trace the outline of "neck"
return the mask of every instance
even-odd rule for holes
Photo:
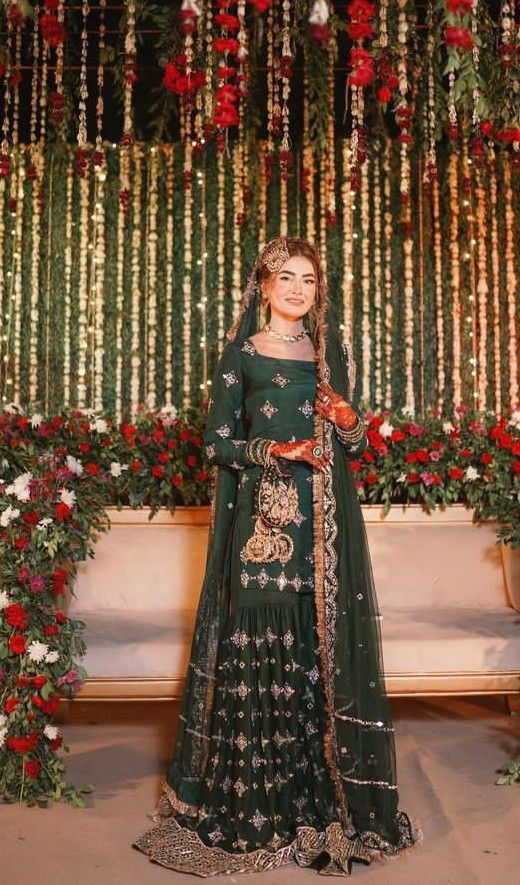
[[[302,331],[303,327],[303,318],[295,319],[288,317],[281,313],[276,312],[272,312],[269,324],[273,331],[283,334],[296,335]]]

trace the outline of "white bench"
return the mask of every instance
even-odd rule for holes
[[[391,695],[414,695],[512,693],[520,687],[520,616],[513,606],[513,595],[520,592],[519,552],[495,545],[496,524],[473,525],[471,512],[459,504],[427,515],[418,504],[407,507],[394,507],[383,520],[380,506],[363,506],[381,618],[386,686]],[[147,511],[109,510],[113,529],[98,538],[96,557],[79,567],[76,595],[70,601],[68,613],[86,622],[87,653],[83,663],[90,675],[80,694],[82,699],[166,699],[180,696],[190,645],[192,628],[205,565],[209,508],[178,508],[173,516],[166,510],[159,511],[150,523]]]

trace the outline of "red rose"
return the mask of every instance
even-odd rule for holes
[[[520,440],[516,440],[512,443],[511,448],[511,454],[514,455],[520,455]]]
[[[126,440],[132,439],[137,432],[137,428],[122,421],[120,425],[120,429],[122,434]]]
[[[374,457],[372,453],[367,450],[365,450],[362,455],[363,458],[365,462],[369,463],[373,463],[374,459]]]
[[[470,32],[467,28],[461,27],[447,26],[444,31],[444,39],[447,46],[450,47],[459,48],[465,51],[472,49],[474,44],[472,36]]]
[[[516,459],[513,459],[512,464],[512,469],[515,474],[520,474],[520,460]]]
[[[15,709],[19,703],[19,698],[13,697],[9,697],[5,702],[4,708],[7,714],[11,714]]]
[[[152,439],[156,442],[161,442],[164,437],[164,431],[161,429],[155,429],[152,433],[151,435]]]
[[[18,676],[16,682],[17,687],[26,687],[31,682],[31,678],[27,677],[22,674],[22,675]]]
[[[183,480],[181,474],[177,474],[172,477],[171,481],[174,486],[179,487],[182,483]]]
[[[173,450],[176,449],[177,445],[177,444],[176,440],[172,439],[169,439],[167,442],[167,447],[169,450]]]
[[[197,465],[197,460],[196,456],[190,454],[187,458],[187,464],[189,467],[193,467]]]
[[[442,481],[441,476],[437,473],[433,473],[432,476],[432,484],[436,485],[440,485]]]
[[[460,453],[462,457],[467,458],[471,456],[471,450],[467,448],[463,448]]]
[[[196,477],[197,481],[205,482],[209,479],[209,475],[204,470],[200,470],[196,473]]]
[[[55,624],[51,624],[46,626],[45,626],[43,631],[45,636],[49,637],[56,634],[58,631],[58,626]]]
[[[423,449],[419,449],[416,454],[417,456],[417,460],[422,463],[427,463],[429,460],[429,455],[427,450]]]
[[[488,465],[493,461],[493,457],[490,453],[486,452],[485,452],[480,456],[480,460],[482,464]]]
[[[228,52],[236,55],[238,53],[239,45],[238,40],[231,38],[216,38],[213,42],[213,47],[215,52],[221,54]]]
[[[40,763],[36,760],[31,761],[26,761],[24,764],[24,769],[26,773],[29,777],[34,779],[38,777],[40,769]]]
[[[185,429],[180,432],[179,437],[180,441],[185,441],[189,440],[191,435],[189,430]]]
[[[406,462],[411,464],[416,462],[417,458],[417,456],[415,452],[408,452],[410,453],[406,453],[405,458]]]
[[[361,462],[358,460],[353,460],[349,462],[351,470],[355,473],[359,471],[361,468]]]
[[[132,472],[136,472],[140,470],[142,465],[140,461],[137,459],[133,459],[130,465]]]
[[[510,448],[512,444],[512,436],[507,433],[501,433],[496,444],[501,448]]]
[[[202,444],[202,438],[199,436],[196,436],[192,437],[191,441],[196,447],[200,447]]]
[[[369,472],[366,477],[366,482],[369,484],[373,484],[377,483],[378,479],[377,474],[373,472]]]
[[[462,479],[464,475],[464,470],[458,467],[453,467],[448,470],[448,474],[451,479],[456,480]]]
[[[391,437],[392,441],[397,442],[399,442],[405,439],[405,434],[400,429],[396,429],[392,431]]]
[[[392,93],[389,88],[385,86],[386,87],[381,87],[378,91],[377,96],[378,94],[378,100],[382,103],[386,103],[391,100]]]
[[[6,607],[4,611],[7,622],[12,627],[18,628],[24,630],[27,626],[27,621],[28,613],[23,607],[18,604],[11,604]]]
[[[367,22],[375,16],[375,5],[364,0],[352,0],[347,7],[347,13],[353,21]]]
[[[68,574],[67,569],[59,568],[54,570],[51,577],[53,589],[56,594],[64,594],[64,585],[68,578]]]
[[[94,462],[88,462],[85,466],[85,472],[91,476],[96,476],[99,474],[100,468],[98,464]]]
[[[350,38],[355,41],[367,38],[371,38],[373,35],[373,27],[371,23],[367,22],[353,22],[347,25],[347,32]]]
[[[408,482],[412,483],[416,483],[420,481],[420,475],[413,471],[407,474],[407,478]]]
[[[33,685],[39,688],[43,687],[47,682],[47,677],[41,674],[38,674],[32,678],[32,681]]]
[[[64,26],[53,14],[45,14],[40,19],[40,27],[43,39],[50,47],[55,48],[64,42],[65,38],[65,31]]]
[[[57,610],[55,613],[55,618],[56,622],[60,624],[64,624],[67,620],[66,616],[61,610]]]
[[[16,654],[21,654],[25,653],[26,649],[26,641],[24,636],[20,634],[15,634],[10,637],[8,641],[9,647],[12,652]]]
[[[82,442],[79,447],[81,452],[84,453],[90,451],[91,445],[87,442]]]
[[[63,520],[70,516],[72,512],[71,508],[64,502],[60,502],[56,505],[55,510],[56,518],[59,520]]]
[[[28,541],[27,537],[23,536],[18,538],[17,538],[14,543],[16,548],[19,549],[24,549],[28,546]]]
[[[167,463],[170,459],[171,455],[167,452],[161,452],[157,457],[157,461],[162,464]]]
[[[151,470],[152,475],[157,478],[162,478],[164,475],[164,469],[160,466],[153,466]]]
[[[39,521],[40,517],[36,510],[32,510],[27,513],[23,514],[23,519],[27,524],[32,525],[36,525]]]
[[[58,736],[50,741],[51,749],[56,750],[60,748],[62,744],[63,740],[62,736]]]
[[[446,10],[456,16],[461,17],[467,14],[471,11],[472,5],[472,0],[447,0],[446,5]]]
[[[10,736],[7,739],[6,743],[8,747],[16,752],[23,754],[30,752],[35,748],[38,742],[39,734],[36,729],[28,734],[30,735],[20,737]]]

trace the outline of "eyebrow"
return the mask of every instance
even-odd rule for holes
[[[283,270],[278,273],[283,274],[289,274],[293,276],[296,276],[295,272],[294,272],[287,270]],[[310,272],[302,275],[305,277],[313,277],[314,279],[314,273]]]

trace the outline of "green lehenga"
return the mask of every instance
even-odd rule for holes
[[[330,427],[327,442],[334,452],[333,468],[323,480],[304,462],[287,462],[298,490],[298,509],[292,523],[284,529],[293,543],[289,561],[250,562],[243,551],[254,530],[255,488],[262,469],[247,458],[246,439],[256,437],[286,441],[314,436],[317,369],[315,361],[278,360],[258,353],[249,337],[227,344],[214,378],[205,441],[209,458],[218,466],[206,573],[198,614],[175,749],[159,811],[160,823],[133,844],[161,865],[203,876],[271,868],[293,861],[320,866],[325,874],[348,874],[353,859],[369,862],[375,856],[394,854],[418,841],[418,833],[404,812],[398,812],[393,733],[382,675],[378,618],[362,515],[347,461],[366,447],[366,437],[352,449]],[[347,350],[339,345],[329,358],[339,366],[339,387],[347,389]]]

